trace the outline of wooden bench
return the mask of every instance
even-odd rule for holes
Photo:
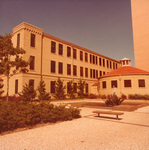
[[[116,115],[116,119],[118,119],[118,115],[123,115],[125,113],[121,112],[114,111],[106,110],[96,110],[98,111],[94,111],[92,112],[98,114],[99,118],[100,116],[100,114],[105,114],[112,115]]]

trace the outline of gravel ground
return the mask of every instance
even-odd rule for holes
[[[0,150],[149,150],[149,106],[141,108],[136,111],[132,112],[124,112],[124,115],[120,116],[120,121],[109,117],[116,117],[109,115],[111,116],[105,115],[107,116],[103,118],[95,117],[97,116],[91,112],[97,109],[89,108],[81,108],[82,110],[81,112],[82,118],[76,119],[72,121],[61,122],[59,123],[48,125],[41,127],[27,130],[13,133],[0,136]]]

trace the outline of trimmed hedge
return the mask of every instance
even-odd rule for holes
[[[129,97],[129,99],[138,99],[149,100],[149,94],[144,95],[138,94],[131,94],[127,97]]]
[[[49,123],[47,122],[54,123],[60,121],[72,120],[73,118],[77,118],[81,117],[80,114],[80,110],[76,108],[70,107],[68,107],[68,108],[63,105],[57,106],[53,105],[53,104],[41,102],[39,103],[35,103],[17,102],[7,102],[9,103],[4,102],[0,102],[0,133],[10,130],[15,130],[13,129],[21,128],[29,126],[33,126],[37,124],[44,123]]]

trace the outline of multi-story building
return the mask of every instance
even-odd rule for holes
[[[91,86],[96,82],[98,77],[103,75],[111,71],[120,67],[120,62],[87,49],[64,40],[60,39],[48,34],[43,32],[43,30],[27,23],[22,23],[14,28],[12,35],[12,40],[14,47],[18,46],[24,49],[27,53],[22,56],[26,60],[30,59],[29,72],[24,74],[25,73],[20,73],[15,75],[10,78],[10,92],[9,90],[10,95],[16,94],[19,92],[21,92],[25,83],[29,83],[29,85],[33,85],[36,90],[42,77],[45,82],[47,91],[51,93],[55,93],[54,88],[55,82],[59,77],[63,80],[65,85],[67,86],[68,81],[73,80],[75,87],[80,79],[81,78],[86,81],[87,85],[85,89],[86,93],[92,93]],[[4,81],[4,85],[6,85],[6,80],[3,76]],[[4,90],[6,91],[6,86]]]
[[[136,67],[144,70],[149,71],[149,37],[149,0],[131,0],[132,19],[133,29],[133,35],[134,47],[135,61],[135,65]]]

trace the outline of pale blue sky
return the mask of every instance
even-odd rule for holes
[[[0,0],[0,34],[5,36],[5,33],[11,33],[13,28],[22,22],[26,22],[41,28],[47,33],[59,38],[86,48],[117,60],[127,57],[132,60],[132,64],[134,67],[134,60],[133,39],[132,32],[131,9],[130,0]]]

